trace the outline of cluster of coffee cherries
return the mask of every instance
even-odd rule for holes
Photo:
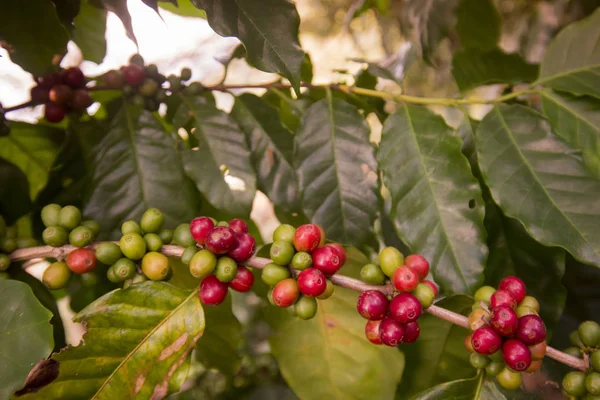
[[[374,344],[382,344],[392,347],[396,347],[403,343],[414,343],[420,335],[420,329],[417,321],[423,310],[431,306],[437,294],[437,288],[433,282],[424,280],[430,269],[428,261],[420,255],[411,255],[405,258],[401,252],[393,247],[386,247],[380,253],[378,259],[379,264],[367,264],[361,270],[361,276],[364,281],[373,284],[383,284],[390,277],[396,290],[391,300],[385,294],[378,290],[369,290],[360,294],[357,303],[357,309],[361,316],[369,320],[364,328],[367,339]]]
[[[202,279],[199,289],[199,296],[202,303],[206,305],[218,305],[226,299],[229,287],[239,292],[246,292],[250,290],[254,282],[254,277],[250,269],[241,264],[252,257],[256,249],[256,242],[253,236],[248,233],[248,226],[246,222],[238,218],[228,221],[217,221],[209,217],[202,216],[193,219],[189,225],[189,231],[194,243],[186,247],[181,258],[182,262],[189,265],[189,270],[192,276]]]
[[[476,368],[480,369],[484,368],[489,376],[495,377],[498,383],[507,390],[514,390],[520,387],[522,382],[521,372],[531,373],[539,370],[547,347],[545,326],[538,314],[539,310],[539,303],[533,296],[526,296],[526,286],[520,278],[513,276],[508,276],[501,281],[497,290],[490,286],[481,287],[475,294],[475,303],[468,321],[470,328],[473,332],[465,338],[465,347],[472,353],[470,359],[472,365]]]
[[[334,289],[333,283],[327,278],[337,273],[346,261],[346,253],[343,247],[337,243],[331,243],[325,244],[325,232],[320,226],[313,224],[305,224],[295,228],[288,224],[283,224],[276,228],[273,234],[273,242],[270,248],[270,257],[272,261],[263,268],[261,278],[269,287],[268,298],[269,302],[277,307],[288,308],[293,314],[302,319],[307,320],[312,318],[316,315],[318,308],[317,299],[325,300],[333,295]]]
[[[42,76],[36,78],[36,85],[30,91],[31,101],[36,105],[41,104],[45,104],[44,117],[48,122],[57,123],[63,120],[65,116],[68,112],[84,112],[93,102],[86,85],[86,79],[82,71],[77,67],[73,67],[59,71],[48,73]]]
[[[585,360],[589,360],[589,367],[586,372],[578,371],[569,372],[564,378],[562,382],[563,393],[566,397],[574,399],[578,398],[586,400],[600,400],[600,326],[596,321],[585,321],[579,325],[578,329],[572,332],[569,338],[573,346],[565,350],[566,353]]]

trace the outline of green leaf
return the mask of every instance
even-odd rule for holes
[[[42,306],[36,298],[28,285],[22,282],[2,278],[0,282],[0,352],[3,360],[0,364],[0,398],[7,399],[18,389],[22,387],[30,371],[35,364],[49,355],[53,347],[53,331],[49,321],[52,317],[52,313]]]
[[[291,315],[288,310],[272,307],[266,309],[267,321],[274,331],[270,338],[271,349],[279,364],[283,377],[296,395],[302,399],[392,399],[404,368],[404,358],[401,352],[381,346],[375,346],[368,341],[364,334],[365,321],[356,311],[357,294],[341,287],[336,287],[334,295],[328,300],[318,300],[318,313],[313,319],[305,321]]]
[[[6,223],[10,225],[14,223],[18,218],[26,214],[31,210],[32,204],[29,195],[29,186],[27,178],[21,170],[13,164],[0,157],[0,213],[4,218]]]
[[[518,105],[503,105],[494,107],[481,123],[476,138],[477,152],[483,178],[490,189],[493,198],[507,216],[518,219],[525,227],[528,233],[539,242],[548,246],[561,246],[581,261],[600,266],[600,238],[597,234],[597,228],[600,223],[600,182],[593,177],[574,150],[550,132],[547,122],[534,110]]]
[[[31,199],[34,199],[46,184],[52,166],[59,148],[64,132],[60,130],[41,125],[37,125],[20,122],[11,122],[11,131],[9,136],[4,137],[0,137],[0,156],[20,168],[25,174],[29,181]]]
[[[294,138],[291,132],[281,124],[277,110],[268,105],[258,97],[252,94],[241,94],[236,100],[231,114],[238,123],[245,134],[250,147],[252,164],[257,174],[258,189],[265,193],[273,203],[288,213],[300,210],[298,182],[295,171],[292,165],[292,159],[294,147]]]
[[[377,167],[373,147],[369,140],[369,129],[362,115],[351,105],[341,100],[333,99],[328,95],[326,99],[321,100],[311,105],[303,116],[302,125],[296,135],[296,150],[294,162],[297,168],[302,195],[304,212],[313,222],[325,227],[328,239],[347,244],[359,245],[364,243],[367,239],[377,211],[377,197],[376,193],[377,179]]]
[[[476,400],[506,400],[506,398],[498,389],[495,383],[485,380],[485,373],[481,373],[477,376],[470,379],[462,379],[443,383],[419,393],[411,398],[411,400]]]
[[[224,212],[238,216],[249,216],[256,189],[256,179],[252,167],[245,137],[243,133],[230,116],[226,114],[205,98],[200,96],[196,97],[181,95],[182,103],[175,116],[173,124],[175,128],[183,127],[190,122],[195,129],[193,135],[198,141],[198,146],[191,150],[183,150],[183,160],[186,173],[194,182],[199,190],[212,206]]]
[[[131,16],[127,7],[127,0],[100,0],[104,6],[107,10],[112,12],[119,17],[126,31],[128,37],[137,45],[137,40],[134,32],[133,27]]]
[[[596,177],[600,177],[600,101],[586,97],[577,97],[570,95],[557,93],[549,90],[542,92],[542,103],[544,112],[552,126],[554,132],[564,140],[571,146],[581,151],[584,161],[589,169]]]
[[[68,29],[70,28],[73,21],[80,11],[80,0],[51,0],[56,8],[56,12],[63,25]]]
[[[485,52],[474,49],[469,49],[455,53],[452,62],[452,73],[461,92],[465,92],[478,86],[499,83],[504,83],[513,84],[525,82],[530,82],[536,79],[538,75],[538,65],[528,64],[519,54],[506,54],[501,50],[496,48]]]
[[[473,176],[467,158],[461,153],[462,141],[445,123],[443,119],[424,107],[406,105],[386,120],[379,149],[379,164],[383,174],[383,181],[392,194],[392,211],[391,216],[400,237],[414,252],[423,255],[430,262],[435,280],[445,293],[459,293],[472,292],[483,278],[483,267],[487,253],[483,224],[484,206],[479,185]]]
[[[457,20],[456,29],[463,47],[477,49],[485,51],[495,49],[500,38],[501,32],[501,18],[493,0],[462,0],[457,9]]]
[[[535,83],[577,95],[590,95],[600,99],[600,52],[598,48],[600,44],[600,7],[590,16],[580,21],[570,24],[555,37],[548,47],[541,64],[540,77]]]
[[[171,1],[159,1],[158,6],[163,9],[173,13],[179,15],[187,17],[194,17],[199,18],[206,19],[206,12],[195,7],[190,0],[175,0],[176,4]]]
[[[301,76],[301,67],[304,57],[304,53],[301,48],[298,39],[298,32],[300,20],[294,4],[288,0],[191,0],[195,6],[206,11],[210,26],[219,34],[223,36],[235,36],[243,43],[247,50],[249,60],[252,65],[263,71],[280,73],[290,80],[298,94]]]
[[[197,194],[185,177],[179,156],[175,150],[176,142],[166,130],[157,115],[128,104],[119,103],[120,107],[110,122],[103,138],[92,150],[91,177],[87,186],[88,192],[83,214],[100,222],[104,233],[108,238],[112,234],[119,235],[122,222],[131,219],[138,220],[147,208],[157,207],[165,214],[166,226],[174,226],[179,223],[191,220],[196,214],[196,209],[199,205]]]
[[[75,317],[76,322],[85,322],[87,331],[78,347],[70,347],[52,356],[60,364],[57,378],[35,393],[23,396],[24,400],[28,398],[61,399],[67,397],[93,399],[141,398],[162,398],[167,395],[169,382],[179,366],[185,363],[190,352],[202,335],[205,324],[203,310],[196,291],[188,292],[163,282],[149,281],[133,285],[126,289],[118,289],[98,299]]]
[[[399,391],[405,399],[407,395],[416,393],[439,383],[472,377],[476,371],[470,364],[468,352],[464,346],[464,339],[469,334],[468,330],[426,313],[419,318],[420,334],[419,339],[413,344],[399,347],[405,354],[407,364],[411,368],[407,368]],[[454,295],[437,302],[436,305],[466,316],[470,313],[473,302],[473,298],[463,295]]]
[[[97,7],[93,4],[91,0],[83,0],[80,11],[74,21],[75,28],[72,34],[73,40],[81,50],[84,59],[100,64],[103,60],[106,54],[106,40],[105,38],[107,13],[105,9]]]
[[[49,0],[30,0],[25,7],[21,0],[1,0],[0,5],[0,22],[2,39],[9,47],[11,60],[27,71],[35,75],[43,75],[53,64],[53,58],[57,55],[62,55],[66,53],[69,37],[67,31],[58,18],[54,4]]]

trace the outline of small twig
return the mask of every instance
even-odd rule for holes
[[[12,107],[8,107],[4,109],[4,113],[8,113],[9,112],[14,111],[25,108],[32,107],[38,105],[38,104],[32,101],[29,101]]]

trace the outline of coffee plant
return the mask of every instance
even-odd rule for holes
[[[325,25],[334,26],[344,16],[340,30],[359,41],[355,22],[367,18],[381,28],[383,45],[391,56],[381,63],[351,57],[355,70],[337,69],[331,82],[314,82],[311,55],[300,46],[301,24],[296,1],[143,0],[157,14],[162,9],[205,20],[217,34],[238,39],[241,43],[224,63],[226,75],[218,85],[192,80],[193,64],[169,75],[137,53],[124,66],[93,76],[62,62],[71,41],[87,61],[101,63],[106,54],[105,28],[108,10],[120,18],[132,42],[137,42],[126,0],[4,0],[0,2],[0,43],[10,60],[33,76],[29,102],[0,107],[0,399],[300,398],[305,399],[600,399],[600,315],[597,294],[600,280],[600,10],[594,1],[415,0],[330,2]],[[243,58],[252,69],[273,73],[268,83],[227,84],[228,62]],[[259,191],[266,195],[280,225],[271,233],[249,215]],[[37,123],[18,122],[10,113],[35,106],[44,113]],[[214,93],[232,96],[232,109],[222,110]],[[81,341],[74,333],[71,314],[84,331]],[[392,39],[402,35],[403,47]]]

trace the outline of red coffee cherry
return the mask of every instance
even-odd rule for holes
[[[369,290],[362,293],[359,297],[357,303],[357,309],[360,315],[365,318],[371,320],[381,320],[385,315],[388,308],[389,302],[386,296],[378,290]]]
[[[31,89],[30,93],[31,101],[36,104],[42,104],[46,103],[50,101],[49,94],[49,89],[41,86],[35,86]]]
[[[84,248],[80,248],[69,253],[66,259],[66,263],[68,267],[72,272],[77,274],[81,274],[92,271],[96,268],[97,260],[95,251],[88,249]]]
[[[222,226],[217,226],[210,232],[206,239],[205,244],[206,248],[210,251],[215,254],[224,254],[234,249],[236,242],[235,233],[230,228]]]
[[[406,324],[417,320],[422,312],[422,306],[417,298],[413,295],[409,293],[402,293],[395,296],[389,304],[389,310],[390,316],[402,324]]]
[[[66,112],[65,108],[63,106],[53,103],[48,103],[45,105],[44,116],[48,122],[55,123],[61,122],[64,119]]]
[[[246,233],[236,233],[235,235],[236,243],[235,247],[226,254],[237,262],[242,262],[246,261],[252,257],[256,249],[256,243],[254,238],[250,234]]]
[[[50,89],[49,94],[50,101],[56,104],[60,105],[64,105],[68,103],[72,100],[73,96],[73,90],[67,85],[60,84],[56,85]]]
[[[67,69],[62,72],[62,81],[69,86],[74,89],[81,88],[85,86],[85,77],[82,71],[77,67],[72,67]]]
[[[279,307],[285,308],[290,306],[294,304],[297,300],[299,296],[299,290],[298,285],[295,279],[289,278],[281,281],[276,284],[273,289],[272,296],[274,304]]]
[[[416,271],[406,266],[401,266],[395,270],[392,277],[392,281],[396,289],[402,292],[412,292],[416,287],[419,283],[419,277]]]
[[[344,248],[341,244],[337,243],[330,243],[325,245],[327,247],[331,247],[335,248],[338,252],[340,257],[340,266],[342,266],[345,264],[347,256]]]
[[[380,328],[381,320],[368,320],[365,326],[365,334],[368,340],[372,343],[378,345],[382,344],[380,336]]]
[[[245,221],[241,219],[236,218],[229,221],[229,226],[234,232],[239,233],[247,233],[249,229],[248,225]]]
[[[422,283],[426,284],[431,287],[434,292],[436,298],[438,296],[439,292],[439,290],[436,284],[433,282],[429,280],[423,280]]]
[[[416,254],[410,255],[405,259],[405,265],[416,272],[419,278],[419,280],[423,280],[428,275],[430,267],[428,262],[423,256]]]
[[[504,290],[510,292],[518,303],[520,303],[526,295],[526,287],[523,281],[519,278],[515,276],[508,276],[503,279],[500,283],[497,289]]]
[[[496,290],[492,295],[490,299],[490,308],[494,309],[501,306],[506,306],[516,310],[517,302],[514,296],[509,292],[505,290]]]
[[[490,320],[490,325],[501,335],[505,337],[512,336],[516,332],[519,325],[519,319],[517,315],[513,309],[505,306],[501,306],[493,309]]]
[[[254,277],[252,273],[249,269],[244,266],[238,265],[237,273],[235,277],[229,284],[231,288],[239,292],[248,292],[252,288],[254,281]]]
[[[93,100],[89,93],[86,89],[78,89],[74,91],[72,100],[71,105],[74,110],[82,112],[86,110],[87,108],[93,104]]]
[[[517,331],[516,329],[515,337],[526,345],[530,346],[535,345],[545,340],[547,332],[544,324],[541,318],[536,315],[525,315],[519,319],[519,325]]]
[[[213,220],[208,217],[198,217],[193,219],[190,223],[190,231],[194,239],[197,243],[202,245],[205,244],[207,238],[210,233],[214,228],[214,224]]]
[[[313,251],[311,255],[312,257],[312,266],[318,269],[322,272],[327,276],[330,276],[336,273],[341,267],[341,258],[338,250],[331,246],[323,246]]]
[[[494,353],[499,350],[502,344],[502,339],[500,335],[492,328],[488,326],[484,326],[479,328],[472,333],[471,340],[471,344],[473,348],[477,353],[481,354],[490,355]]]
[[[523,371],[527,369],[531,364],[532,360],[530,351],[526,345],[520,341],[515,339],[508,339],[502,347],[502,352],[504,361],[509,368],[515,371]]]
[[[134,64],[130,64],[122,68],[122,72],[126,82],[130,85],[135,86],[141,85],[145,79],[145,73],[144,68],[138,65]]]
[[[380,336],[382,343],[388,346],[393,347],[397,346],[401,343],[403,338],[405,334],[405,327],[401,324],[392,318],[388,317],[381,321],[379,328],[380,330]]]
[[[297,251],[304,251],[309,253],[316,249],[320,245],[321,237],[321,231],[316,225],[312,224],[305,224],[297,228],[294,234],[293,244]]]
[[[547,347],[547,341],[543,341],[535,345],[529,347],[530,353],[531,351],[532,360],[542,360],[546,353]]]
[[[316,297],[322,294],[325,290],[327,286],[326,276],[319,270],[315,268],[308,268],[300,273],[297,278],[298,286],[301,293],[307,296]]]
[[[404,336],[402,340],[402,343],[411,343],[415,342],[418,338],[420,334],[420,328],[417,321],[414,321],[409,323],[405,325],[405,332]]]
[[[206,305],[217,305],[223,302],[227,296],[228,292],[228,284],[220,281],[215,275],[207,275],[202,281],[199,290],[199,296],[202,303]]]
[[[58,84],[62,83],[61,73],[59,72],[54,72],[52,73],[48,73],[44,75],[44,76],[37,79],[37,81],[38,85],[45,88],[49,90],[50,89],[54,86]]]

